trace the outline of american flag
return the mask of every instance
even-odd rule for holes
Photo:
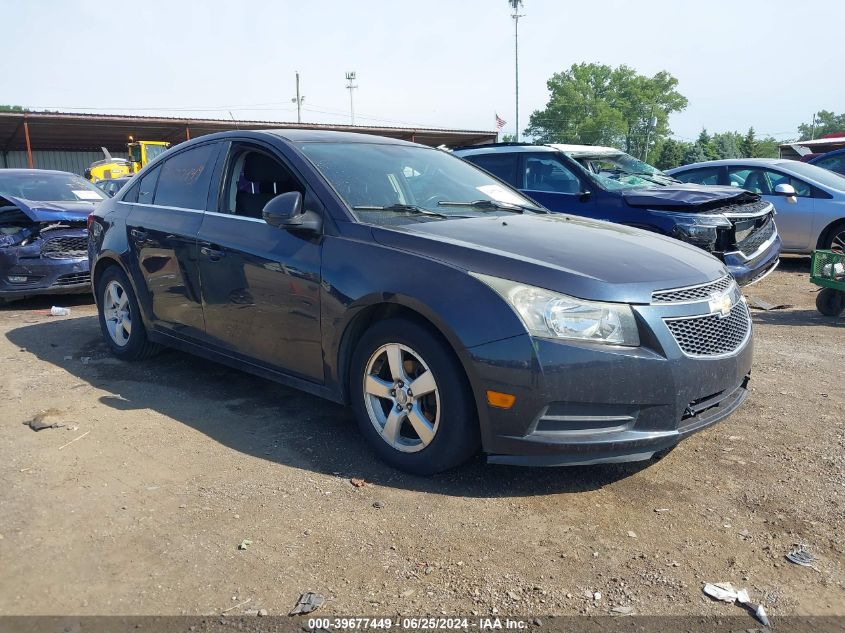
[[[503,129],[507,122],[503,119],[496,113],[494,113],[495,115],[495,120],[497,129],[499,130]]]

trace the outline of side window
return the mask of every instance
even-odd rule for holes
[[[779,184],[791,184],[795,190],[798,197],[813,197],[811,185],[803,181],[784,173],[769,170],[766,172],[772,191]]]
[[[139,185],[137,201],[138,203],[149,204],[153,204],[153,197],[155,193],[157,183],[159,179],[160,167],[157,167],[141,178]]]
[[[818,166],[841,174],[845,174],[845,154],[839,154],[841,155],[833,156],[813,163]]]
[[[140,186],[140,181],[133,184],[122,197],[122,201],[129,203],[133,203],[138,202],[138,194]]]
[[[528,156],[525,160],[524,167],[524,189],[528,190],[559,193],[576,194],[581,191],[580,182],[576,175],[563,165],[558,159],[551,157]]]
[[[518,186],[517,179],[517,172],[518,154],[494,154],[477,155],[467,157],[467,160],[502,180],[513,186]]]
[[[165,161],[161,167],[154,202],[158,206],[168,206],[200,210],[205,210],[208,198],[209,186],[219,146],[216,142],[182,152]]]
[[[225,176],[225,190],[220,202],[219,211],[244,217],[261,218],[263,209],[267,202],[276,196],[291,191],[298,191],[304,194],[305,189],[284,164],[264,151],[250,146],[237,145],[232,148]]]
[[[673,175],[673,177],[683,182],[707,185],[719,185],[719,168],[703,168]]]

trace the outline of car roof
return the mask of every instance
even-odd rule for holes
[[[697,162],[667,170],[666,173],[669,173],[696,168],[739,165],[760,166],[758,167],[786,165],[796,162],[789,159],[773,158],[753,158],[741,159],[737,159],[725,159]]]
[[[38,175],[47,173],[76,176],[78,175],[73,173],[59,170],[37,169],[13,168],[4,168],[0,170],[0,174],[25,175]]]
[[[275,129],[258,131],[254,132],[271,134],[295,143],[316,142],[391,144],[413,146],[420,146],[419,144],[393,138],[361,133],[338,131],[302,129]]]
[[[504,153],[510,153],[543,152],[556,153],[558,150],[546,145],[507,143],[499,144],[487,144],[483,145],[462,147],[453,149],[454,153],[460,156],[468,156],[485,154]]]
[[[620,150],[615,148],[604,146],[583,145],[575,144],[548,144],[559,151],[575,156],[584,155],[595,155],[618,154],[625,153]]]

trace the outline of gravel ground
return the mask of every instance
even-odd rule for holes
[[[737,607],[703,597],[702,583],[728,581],[743,587],[773,615],[845,615],[843,512],[845,409],[845,321],[816,314],[805,260],[795,258],[748,293],[792,307],[770,312],[754,311],[756,346],[750,399],[734,416],[686,441],[660,462],[643,465],[539,470],[489,466],[480,458],[452,473],[417,479],[376,463],[358,435],[348,409],[183,353],[169,352],[143,363],[127,364],[111,359],[101,341],[93,306],[86,297],[41,299],[11,304],[0,309],[0,483],[0,614],[242,614],[254,609],[286,614],[302,591],[319,591],[328,601],[319,614],[607,614],[622,606],[638,614],[737,615]],[[800,541],[818,558],[814,569],[789,564],[783,554]],[[23,423],[39,414],[68,426],[34,432]],[[49,317],[50,303],[72,306],[70,317]],[[367,481],[361,488],[349,483],[352,477]]]

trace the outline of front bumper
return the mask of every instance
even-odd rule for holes
[[[523,465],[554,466],[639,461],[671,447],[689,435],[715,423],[732,413],[746,398],[751,369],[753,348],[751,333],[733,353],[711,357],[690,357],[683,353],[662,319],[693,313],[694,305],[638,307],[636,311],[641,331],[642,347],[634,348],[531,338],[528,334],[467,349],[475,374],[476,398],[481,412],[483,446],[490,462]],[[510,410],[498,409],[486,405],[486,389],[514,394],[517,402]]]
[[[779,234],[775,232],[771,239],[761,246],[757,252],[747,256],[740,251],[736,251],[725,253],[722,258],[728,270],[740,286],[747,286],[759,281],[772,272],[778,266],[782,242]]]
[[[18,299],[30,296],[46,294],[74,294],[90,292],[90,284],[89,263],[87,257],[68,259],[53,259],[37,257],[17,257],[13,259],[0,254],[0,299]],[[27,277],[27,282],[11,282],[9,277]]]

